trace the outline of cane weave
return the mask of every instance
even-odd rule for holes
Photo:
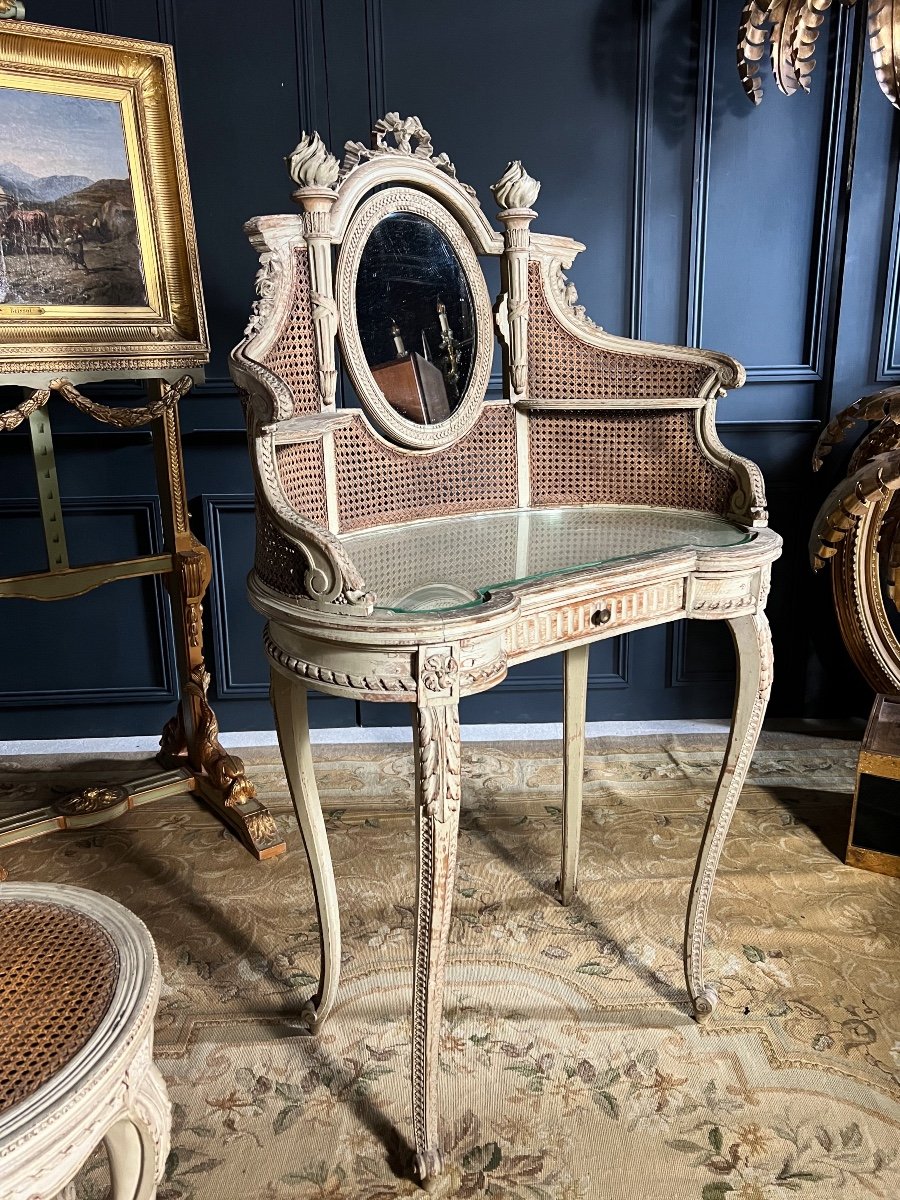
[[[289,503],[300,515],[317,524],[327,525],[323,450],[321,441],[306,441],[276,448],[276,459],[280,481]]]
[[[263,503],[257,497],[256,510],[256,540],[255,571],[264,584],[286,595],[296,596],[304,594],[303,577],[308,565],[301,552],[283,535],[270,518]]]
[[[262,365],[279,377],[294,393],[294,416],[319,412],[320,402],[317,360],[313,327],[308,259],[305,249],[294,250],[294,291],[286,319]]]
[[[533,415],[530,422],[530,460],[532,503],[539,508],[583,503],[652,505],[699,510],[724,514],[735,484],[728,472],[707,460],[696,440],[693,411],[640,410],[609,413],[553,413]]]
[[[550,308],[545,295],[540,264],[532,261],[529,265],[528,390],[531,397],[543,399],[627,397],[638,398],[695,397],[713,372],[708,365],[638,352],[632,354],[616,352],[585,344],[562,326]]]
[[[87,917],[60,905],[33,901],[0,901],[0,1113],[29,1097],[65,1065],[86,1044],[107,1011],[118,979],[119,963],[116,948],[103,928]]]
[[[473,429],[453,445],[430,452],[396,450],[375,437],[360,420],[334,432],[340,529],[344,531],[455,513],[486,511],[517,506],[517,486],[514,411],[507,405],[487,405]]]

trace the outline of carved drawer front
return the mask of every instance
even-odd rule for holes
[[[571,603],[520,618],[509,632],[508,649],[512,657],[528,656],[543,647],[589,638],[607,630],[643,623],[654,623],[665,616],[684,611],[684,578],[678,578],[599,596],[587,601]]]
[[[689,616],[701,619],[716,619],[754,611],[758,605],[759,573],[753,572],[746,575],[731,577],[715,577],[693,576],[688,580],[687,611]]]

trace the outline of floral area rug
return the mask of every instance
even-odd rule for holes
[[[558,747],[550,744],[473,745],[465,753],[463,810],[442,1046],[439,1123],[448,1157],[447,1194],[517,1200],[859,1200],[900,1198],[900,881],[842,866],[856,751],[853,743],[765,734],[727,842],[710,913],[708,964],[722,999],[710,1025],[689,1020],[681,966],[682,927],[693,863],[725,740],[712,736],[595,740],[588,745],[580,894],[568,911],[552,898],[559,857],[561,776]],[[317,929],[308,870],[275,750],[245,752],[253,777],[288,836],[288,855],[259,865],[190,797],[164,800],[91,832],[59,833],[0,853],[11,879],[70,882],[111,895],[144,918],[159,948],[165,982],[155,1050],[174,1105],[173,1146],[159,1200],[389,1200],[418,1194],[408,1178],[411,952],[414,844],[411,753],[405,745],[315,748],[342,910],[344,957],[339,1004],[317,1039],[303,1034],[295,1018],[318,969]],[[100,765],[78,758],[4,762],[0,798],[5,810],[26,808],[55,790],[140,774],[147,763],[123,758]],[[104,1194],[99,1162],[82,1176],[78,1195],[91,1200]]]

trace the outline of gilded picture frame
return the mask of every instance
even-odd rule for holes
[[[168,45],[15,21],[0,21],[0,371],[4,382],[76,374],[80,380],[117,375],[172,378],[208,362],[209,348],[172,50]]]

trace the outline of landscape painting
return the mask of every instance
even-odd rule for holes
[[[50,306],[143,307],[148,303],[121,110],[119,102],[17,87],[0,86],[0,305],[43,309]]]

